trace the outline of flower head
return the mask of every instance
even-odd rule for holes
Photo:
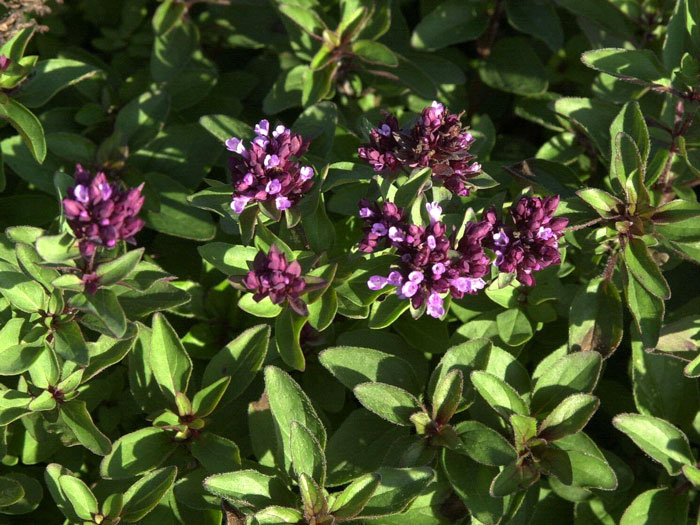
[[[242,282],[246,289],[254,293],[253,297],[258,303],[268,296],[274,304],[280,304],[287,301],[292,308],[301,315],[306,316],[308,312],[306,305],[298,296],[305,292],[306,282],[301,275],[301,267],[297,261],[288,262],[285,256],[277,246],[272,244],[267,254],[261,251],[256,256],[253,262],[253,268],[247,273]]]
[[[563,234],[563,230],[568,223],[568,219],[561,217],[553,217],[560,201],[559,195],[545,198],[535,197],[523,197],[509,210],[513,226],[505,224],[498,219],[494,210],[489,210],[484,217],[492,227],[492,234],[485,239],[484,244],[495,252],[497,257],[494,263],[502,272],[515,272],[519,282],[530,287],[535,284],[534,272],[554,264],[560,264],[561,258],[558,246],[558,240]]]
[[[433,180],[441,182],[449,190],[459,196],[467,196],[469,192],[468,179],[481,172],[481,165],[474,161],[474,156],[469,150],[475,138],[461,122],[461,114],[451,114],[440,102],[434,101],[431,105],[425,108],[413,126],[409,129],[401,130],[395,117],[388,115],[370,134],[370,142],[361,146],[358,151],[359,157],[370,163],[377,172],[395,172],[403,166],[411,168],[430,167],[433,174]]]
[[[384,247],[397,245],[405,240],[407,225],[403,220],[403,209],[388,201],[379,204],[375,202],[371,203],[363,198],[359,203],[359,215],[365,222],[363,229],[365,235],[359,244],[359,250],[368,253],[376,251],[380,245]]]
[[[234,213],[241,213],[250,202],[267,202],[276,209],[282,211],[295,205],[313,185],[313,169],[308,166],[302,166],[298,159],[307,151],[309,143],[280,124],[271,132],[270,122],[262,119],[255,127],[256,136],[247,149],[243,140],[233,136],[225,142],[228,150],[234,153],[229,159],[228,165],[231,171],[234,189],[231,207]]]
[[[78,163],[74,176],[76,185],[68,189],[67,196],[63,200],[63,207],[67,221],[79,243],[81,254],[86,258],[92,257],[99,246],[112,248],[120,241],[134,242],[134,235],[144,227],[144,221],[137,216],[145,200],[141,193],[143,184],[136,188],[122,190],[115,183],[110,183],[102,171],[93,176]]]

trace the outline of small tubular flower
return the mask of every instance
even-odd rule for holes
[[[268,120],[261,120],[255,127],[256,136],[246,148],[243,140],[233,136],[225,142],[226,148],[234,154],[229,158],[228,165],[232,175],[233,192],[231,206],[234,213],[239,214],[251,203],[260,202],[280,211],[293,207],[313,185],[314,172],[310,166],[302,166],[298,159],[307,151],[309,143],[300,136],[282,125],[277,126],[273,131]]]
[[[468,196],[470,191],[468,179],[481,172],[481,164],[474,162],[475,156],[469,150],[475,138],[461,122],[462,114],[452,114],[441,104],[435,101],[431,105],[425,108],[412,127],[408,129],[399,129],[398,121],[391,115],[387,115],[370,134],[370,142],[361,146],[358,150],[359,157],[371,164],[375,171],[392,173],[404,166],[408,168],[416,168],[431,167],[433,180],[440,182],[453,193],[459,196]]]
[[[365,222],[363,228],[364,236],[359,245],[359,250],[368,253],[390,246],[396,246],[403,242],[408,225],[403,220],[403,209],[388,201],[379,204],[375,202],[371,203],[363,198],[358,204],[359,210],[359,215]]]
[[[144,227],[144,221],[137,216],[143,205],[145,198],[141,193],[143,184],[135,188],[123,190],[116,184],[108,182],[106,175],[99,171],[94,177],[78,163],[74,176],[76,185],[68,189],[67,195],[63,200],[63,208],[68,223],[79,242],[80,253],[86,258],[93,257],[98,247],[113,248],[120,240],[135,244],[134,236]]]
[[[267,254],[261,251],[256,256],[252,264],[252,268],[241,281],[246,290],[254,293],[253,297],[256,302],[260,302],[268,296],[273,304],[281,304],[286,301],[296,312],[303,316],[308,315],[307,306],[299,297],[307,288],[305,279],[301,276],[302,270],[300,264],[296,261],[288,262],[286,257],[276,245],[271,245]]]
[[[501,271],[509,273],[515,272],[519,282],[527,286],[532,286],[536,283],[533,273],[549,266],[561,263],[558,240],[563,234],[563,230],[569,222],[567,218],[553,216],[560,202],[560,196],[551,196],[543,199],[539,197],[522,197],[510,210],[512,225],[503,224],[492,208],[485,214],[485,218],[492,226],[492,234],[485,239],[484,244],[496,254],[495,264]]]

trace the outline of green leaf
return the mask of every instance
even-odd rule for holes
[[[586,287],[581,289],[572,302],[569,315],[569,348],[573,351],[593,351],[598,352],[604,357],[610,356],[621,343],[623,334],[623,317],[622,304],[619,292],[613,283],[601,278],[595,278],[590,281]]]
[[[646,288],[633,276],[629,275],[628,272],[624,272],[624,289],[629,310],[635,320],[635,324],[641,335],[644,349],[655,348],[658,341],[664,315],[664,301],[648,292]]]
[[[573,130],[582,130],[588,135],[600,154],[607,159],[610,158],[610,146],[611,142],[610,129],[610,122],[614,120],[618,112],[617,106],[598,99],[575,97],[562,97],[554,101],[553,106],[556,113],[570,120],[573,125],[568,126]]]
[[[397,206],[409,209],[417,198],[422,194],[425,184],[430,180],[432,173],[431,168],[423,168],[412,175],[402,184],[399,187],[393,199],[393,201]]]
[[[352,518],[361,512],[378,487],[381,481],[380,475],[376,473],[368,473],[356,479],[341,492],[330,507],[329,511],[337,519],[347,520]]]
[[[53,348],[58,355],[67,360],[72,361],[84,366],[87,366],[89,362],[89,351],[81,330],[77,322],[72,321],[58,324],[55,328],[54,334]]]
[[[428,398],[434,398],[437,386],[444,377],[453,370],[460,370],[464,378],[468,378],[472,370],[482,370],[486,368],[491,354],[492,344],[488,339],[473,339],[473,340],[454,346],[448,349],[432,373],[430,379],[427,390]],[[474,389],[470,380],[464,382],[461,402],[458,410],[464,410],[474,401]]]
[[[619,525],[636,525],[642,523],[654,524],[675,523],[687,523],[688,517],[688,493],[678,494],[670,488],[656,488],[644,492],[638,495],[626,509],[620,520]]]
[[[76,515],[82,519],[92,521],[94,515],[98,513],[99,509],[97,500],[92,492],[83,481],[73,476],[63,475],[59,479],[59,483],[62,490],[70,502]]]
[[[33,398],[29,394],[15,390],[6,389],[0,391],[0,426],[5,426],[31,412],[27,407]]]
[[[215,236],[216,228],[208,212],[189,205],[187,198],[190,192],[186,187],[170,177],[159,173],[149,173],[146,177],[147,185],[158,194],[159,204],[157,211],[146,209],[143,215],[148,226],[162,233],[178,237],[200,241],[210,240]]]
[[[238,303],[238,307],[245,312],[256,317],[269,318],[277,318],[283,310],[283,306],[272,303],[269,297],[266,297],[260,301],[255,301],[251,292],[242,296]]]
[[[576,352],[562,357],[555,361],[538,379],[533,389],[531,405],[532,413],[541,417],[546,415],[571,394],[592,392],[598,380],[602,365],[602,358],[598,352]]]
[[[231,377],[223,377],[210,385],[199,390],[194,396],[192,402],[192,413],[198,417],[203,418],[209,415],[215,410],[229,385],[231,381]]]
[[[560,19],[552,3],[535,0],[506,0],[505,6],[509,24],[519,31],[528,34],[545,42],[552,52],[556,53],[563,45],[564,33]]]
[[[576,192],[576,193],[582,200],[595,209],[598,214],[604,218],[610,218],[618,216],[624,212],[624,204],[621,200],[605,191],[595,188],[587,188]]]
[[[482,81],[492,88],[520,95],[531,96],[542,94],[548,89],[548,77],[545,68],[536,52],[532,48],[528,40],[520,37],[512,38],[498,39],[493,46],[489,55],[479,66],[479,75]]]
[[[326,461],[323,449],[314,435],[303,425],[293,420],[291,424],[290,441],[290,447],[294,472],[300,477],[304,474],[309,476],[321,487],[325,485],[326,471]]]
[[[322,331],[328,328],[335,318],[338,310],[338,302],[337,295],[334,289],[330,289],[323,294],[320,299],[308,305],[309,315],[308,322],[312,327],[318,331]]]
[[[304,514],[308,516],[324,515],[327,513],[328,505],[327,499],[321,487],[306,473],[302,473],[299,477],[298,484],[301,496],[303,506]]]
[[[136,522],[142,519],[152,511],[172,486],[177,474],[177,469],[174,465],[150,472],[144,476],[130,487],[124,494],[123,499],[123,506],[121,516],[122,520],[126,522]]]
[[[590,394],[573,394],[563,400],[560,404],[556,406],[542,422],[537,436],[548,441],[554,441],[578,432],[586,425],[597,409],[600,403],[597,397]]]
[[[233,502],[244,502],[257,508],[290,500],[290,495],[281,481],[276,477],[263,474],[254,470],[240,470],[233,472],[212,475],[206,478],[203,485],[206,490],[217,496]]]
[[[14,62],[20,60],[23,56],[29,40],[34,35],[34,26],[26,27],[13,34],[0,48],[0,54],[3,54]]]
[[[150,357],[150,361],[154,376],[160,388],[169,399],[173,400],[178,392],[185,393],[188,386],[192,368],[192,361],[173,328],[164,316],[159,313],[153,317]]]
[[[45,348],[43,337],[31,343],[21,343],[9,346],[0,350],[0,376],[18,375],[28,370],[44,351],[51,351]]]
[[[244,331],[213,356],[206,366],[202,379],[202,385],[211,385],[218,381],[220,377],[231,376],[231,382],[220,404],[222,408],[242,394],[254,378],[257,373],[261,368],[266,357],[270,334],[270,327],[266,325],[257,325]]]
[[[101,506],[101,514],[108,518],[115,518],[120,515],[122,511],[123,501],[123,495],[118,493],[114,493],[107,497],[103,502]]]
[[[35,243],[36,250],[43,259],[47,262],[60,263],[79,256],[79,250],[74,237],[68,233],[52,236],[42,236],[37,239]]]
[[[229,116],[220,114],[201,116],[199,120],[200,125],[220,141],[223,142],[233,137],[244,139],[251,138],[255,135],[252,127],[244,122]],[[229,195],[232,193],[231,186],[227,185],[229,189]]]
[[[101,264],[97,267],[96,272],[100,279],[100,284],[107,286],[114,284],[128,277],[136,267],[140,261],[144,252],[144,247],[139,249],[128,251],[123,255],[111,261]]]
[[[448,422],[456,412],[462,399],[463,382],[464,382],[462,371],[456,369],[451,371],[440,380],[435,389],[432,399],[432,419],[440,424]]]
[[[630,238],[624,251],[624,259],[626,267],[635,279],[647,290],[655,296],[664,299],[670,298],[671,292],[669,287],[659,268],[650,255],[645,243],[641,240],[637,238]]]
[[[281,311],[275,320],[275,342],[277,350],[285,364],[296,370],[304,371],[306,364],[304,354],[299,341],[302,328],[306,322],[306,317],[299,316],[289,305]]]
[[[643,50],[637,49],[633,50],[614,48],[605,48],[584,52],[581,57],[582,62],[589,67],[627,81],[639,83],[643,85],[670,86],[670,76],[653,52],[649,50]]]
[[[44,290],[40,284],[19,272],[7,271],[0,271],[0,291],[4,296],[15,308],[28,313],[35,313],[45,308],[47,296]]]
[[[613,420],[613,425],[631,439],[647,454],[663,465],[670,475],[678,475],[683,465],[695,465],[695,460],[689,446],[688,440],[684,433],[673,425],[661,419],[640,414],[626,413],[617,415]]]
[[[265,383],[271,411],[275,422],[278,435],[278,445],[283,458],[283,464],[287,471],[291,473],[292,455],[290,440],[291,427],[292,421],[296,421],[306,427],[318,441],[322,449],[326,446],[326,432],[309,399],[300,387],[289,375],[278,368],[269,365],[265,370]]]
[[[190,449],[193,456],[204,468],[209,473],[215,473],[226,472],[239,469],[241,465],[240,451],[237,445],[233,441],[209,432],[204,432],[200,437],[200,439],[193,442]]]
[[[454,450],[460,453],[465,454],[475,461],[484,465],[495,466],[506,465],[516,460],[517,456],[516,452],[512,445],[499,433],[485,425],[477,421],[463,421],[454,427],[459,436],[459,445]]]
[[[359,402],[366,408],[385,420],[398,425],[406,426],[410,426],[412,423],[410,418],[412,414],[422,411],[423,407],[417,399],[406,390],[388,384],[367,382],[368,383],[362,383],[354,387],[353,391]]]
[[[369,327],[373,329],[379,329],[388,327],[402,315],[410,306],[410,301],[403,299],[399,299],[396,294],[391,294],[385,297],[383,301],[376,301],[372,306],[369,321]]]
[[[9,506],[17,502],[23,498],[24,494],[24,490],[21,484],[17,480],[2,476],[0,479],[0,508]]]
[[[512,414],[529,415],[529,410],[526,403],[518,394],[515,389],[491,373],[476,370],[471,373],[471,381],[478,392],[490,406],[504,418],[508,419]]]
[[[589,0],[585,2],[581,2],[577,0],[555,0],[557,5],[569,11],[576,16],[579,16],[587,18],[599,25],[613,35],[618,36],[630,41],[634,40],[636,27],[633,21],[620,10],[617,5],[606,0]]]
[[[46,468],[44,475],[44,482],[56,505],[61,512],[67,517],[70,522],[79,522],[80,518],[76,515],[72,505],[60,485],[60,478],[64,476],[73,476],[72,472],[56,463],[50,463]]]
[[[493,480],[490,487],[489,492],[491,496],[498,498],[504,497],[517,492],[525,490],[539,479],[540,474],[534,465],[525,463],[518,465],[515,461],[505,466],[497,476]]]
[[[61,406],[60,415],[62,420],[73,432],[80,443],[93,453],[102,456],[109,454],[112,449],[112,445],[110,441],[95,425],[84,401],[80,400],[73,400]]]
[[[279,8],[280,12],[286,16],[302,29],[303,31],[317,36],[321,36],[326,26],[316,12],[301,6],[288,3],[280,3]]]
[[[114,292],[105,288],[101,288],[94,294],[82,294],[74,296],[71,301],[72,306],[93,315],[101,321],[112,336],[119,338],[123,337],[127,329],[127,323],[125,314]]]
[[[17,100],[30,108],[38,108],[45,104],[60,91],[75,84],[100,73],[100,69],[92,65],[76,60],[65,58],[54,58],[38,62],[33,70],[32,75],[27,82],[23,84]]]
[[[168,33],[182,18],[186,10],[187,6],[179,2],[172,0],[166,0],[161,4],[159,5],[154,14],[152,20],[152,26],[154,31],[157,36],[162,36]]]
[[[426,487],[435,477],[434,471],[426,466],[416,468],[380,468],[377,472],[381,479],[380,484],[363,509],[357,517],[358,519],[395,514],[407,508],[410,504]]]
[[[121,133],[121,137],[126,140],[131,151],[137,151],[150,142],[156,137],[163,127],[170,110],[170,97],[168,93],[159,91],[153,92],[147,91],[128,103],[119,111],[115,123],[115,132]],[[166,4],[161,4],[159,10]]]
[[[512,308],[497,314],[496,321],[499,337],[509,346],[517,346],[522,344],[529,340],[533,335],[533,329],[529,320],[523,311],[519,308]]]
[[[352,52],[362,60],[371,64],[378,64],[393,67],[398,66],[398,59],[392,50],[383,44],[370,40],[361,40],[354,42],[351,48]]]
[[[112,450],[102,461],[100,465],[100,475],[107,479],[126,479],[147,472],[156,468],[172,454],[179,445],[173,441],[171,434],[163,429],[152,427],[147,427],[122,436],[112,444]]]
[[[411,365],[399,357],[373,349],[347,346],[328,348],[319,354],[319,360],[323,366],[341,382],[347,389],[352,389],[359,384],[367,382],[380,382],[395,386],[416,394],[420,389],[417,379]]]
[[[616,146],[615,141],[618,133],[623,132],[630,136],[640,152],[642,162],[645,166],[649,158],[650,146],[649,132],[638,102],[633,101],[625,104],[610,125],[611,149],[613,156],[616,150]],[[615,167],[611,167],[612,172]]]
[[[439,5],[418,23],[411,37],[411,44],[414,48],[427,51],[439,49],[454,44],[477,39],[486,30],[488,19],[484,5],[477,2],[458,0],[448,0]]]
[[[198,247],[198,251],[202,258],[212,264],[223,273],[228,276],[235,275],[244,275],[249,271],[248,262],[253,260],[258,251],[257,249],[251,246],[247,246],[233,245],[220,242],[212,242]]]
[[[338,65],[334,63],[322,69],[314,70],[308,68],[303,72],[301,102],[304,107],[308,107],[324,99],[330,93],[332,86],[332,80]]]

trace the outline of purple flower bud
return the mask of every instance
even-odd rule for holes
[[[383,236],[387,235],[387,229],[384,225],[384,224],[377,222],[372,225],[372,229],[371,230],[374,234],[379,236]]]
[[[373,216],[374,214],[371,209],[367,207],[362,207],[364,208],[360,208],[359,215],[362,218],[368,218]]]
[[[252,173],[248,173],[243,177],[242,181],[245,185],[249,186],[253,185],[255,179]]]
[[[80,184],[75,186],[73,193],[76,200],[84,204],[90,200],[89,192],[88,188]]]
[[[401,288],[401,294],[399,294],[405,298],[410,298],[414,296],[418,291],[418,284],[411,281],[406,281]]]
[[[235,214],[239,214],[243,212],[248,203],[251,199],[245,196],[239,196],[232,199],[231,207]]]
[[[537,233],[537,238],[538,238],[545,241],[551,239],[554,235],[554,234],[551,228],[540,226],[540,227]]]
[[[279,136],[289,132],[289,130],[283,125],[278,125],[273,132],[273,136],[274,138],[278,138]]]
[[[7,70],[13,61],[4,54],[3,54],[1,55],[0,56],[0,71],[3,72],[7,71]]]
[[[438,293],[434,292],[429,295],[427,302],[427,306],[426,313],[432,317],[437,318],[442,317],[445,313],[443,298],[438,294]]]
[[[275,205],[278,210],[282,211],[287,209],[291,207],[291,202],[287,197],[283,196],[278,196],[275,200]]]
[[[273,195],[278,193],[281,191],[282,187],[280,181],[276,179],[272,179],[266,186],[265,191],[269,194]]]
[[[245,148],[241,139],[233,137],[225,141],[225,144],[228,150],[240,154],[244,154]]]
[[[264,119],[257,124],[255,126],[254,130],[257,135],[262,136],[268,136],[269,134],[270,125],[268,120]]]
[[[431,104],[431,108],[435,109],[437,116],[441,116],[444,111],[444,106],[440,103],[434,100]]]
[[[408,278],[409,281],[415,283],[415,284],[419,284],[424,281],[424,276],[422,272],[416,270],[409,273]]]
[[[378,275],[374,275],[369,279],[367,284],[369,289],[375,291],[381,290],[386,286],[387,282],[387,278]]]
[[[314,175],[313,169],[309,166],[303,166],[299,171],[301,180],[306,181],[312,179]]]
[[[267,168],[274,168],[279,166],[280,164],[280,160],[278,156],[276,155],[266,155],[265,159],[264,160],[264,166]]]
[[[405,235],[403,231],[399,229],[395,226],[391,226],[388,231],[388,235],[391,240],[395,242],[403,242],[405,239]]]
[[[399,286],[403,283],[403,278],[401,274],[397,271],[391,271],[388,276],[387,281],[388,284],[394,286]]]
[[[377,128],[377,132],[381,135],[385,137],[389,137],[392,133],[392,129],[386,124],[382,124],[381,126]]]
[[[441,206],[436,202],[426,202],[426,208],[430,217],[431,224],[440,221],[443,211]]]

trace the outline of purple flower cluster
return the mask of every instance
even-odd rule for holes
[[[384,247],[390,246],[395,247],[405,239],[406,231],[405,233],[406,225],[403,220],[403,209],[388,201],[381,204],[375,203],[371,203],[363,198],[359,203],[359,215],[365,222],[363,229],[365,235],[359,244],[359,250],[367,253],[371,253],[377,250],[380,244]]]
[[[12,62],[12,60],[4,54],[0,54],[0,72],[6,72]]]
[[[235,213],[240,214],[250,202],[266,203],[281,211],[294,206],[313,185],[314,170],[309,166],[302,166],[297,160],[307,151],[309,144],[300,135],[292,133],[289,129],[280,124],[272,131],[268,120],[261,120],[255,127],[256,136],[247,149],[241,139],[233,137],[225,142],[227,149],[235,154],[229,158],[228,164],[231,171],[234,190],[231,207]]]
[[[268,296],[274,305],[286,302],[298,313],[303,316],[309,315],[306,305],[298,296],[305,292],[306,283],[301,274],[302,270],[300,264],[296,261],[288,262],[285,256],[276,245],[271,245],[267,255],[260,250],[253,261],[253,267],[242,280],[242,284],[250,291],[254,293],[253,297],[258,303]]]
[[[144,221],[137,216],[144,202],[144,197],[141,193],[143,184],[136,188],[123,190],[113,183],[109,183],[104,172],[98,172],[94,177],[78,163],[74,176],[76,185],[68,189],[67,197],[63,199],[63,207],[67,221],[74,234],[79,240],[79,248],[84,258],[89,259],[93,257],[98,246],[112,248],[121,240],[134,243],[134,235],[142,229]]]
[[[557,241],[563,234],[563,230],[568,223],[568,219],[563,217],[553,218],[560,201],[559,195],[543,199],[539,197],[523,197],[511,209],[512,226],[504,224],[497,216],[493,208],[485,214],[485,219],[492,227],[491,233],[484,242],[485,246],[494,251],[496,258],[494,263],[500,271],[510,273],[515,272],[519,282],[527,286],[535,285],[534,272],[554,264],[560,264],[561,260]]]
[[[469,196],[468,179],[481,172],[481,165],[473,161],[475,156],[468,152],[475,138],[461,122],[461,114],[450,114],[442,104],[435,101],[430,106],[425,108],[413,126],[407,130],[400,130],[395,116],[387,115],[384,122],[370,132],[370,142],[360,147],[358,151],[359,157],[367,161],[378,172],[394,172],[403,167],[414,168],[431,167],[434,180],[439,181],[450,191],[459,196]]]
[[[467,294],[475,294],[486,285],[483,278],[488,271],[490,260],[484,251],[481,243],[490,231],[491,227],[487,222],[470,223],[460,241],[454,246],[454,240],[447,237],[447,228],[440,220],[442,213],[441,207],[436,203],[427,203],[427,207],[431,223],[428,227],[403,222],[394,224],[393,236],[387,231],[384,236],[388,238],[388,244],[396,248],[399,259],[398,265],[386,276],[374,275],[368,281],[368,287],[372,290],[380,290],[388,285],[395,286],[397,296],[401,299],[410,299],[413,308],[418,309],[425,304],[427,314],[438,319],[445,314],[444,296],[449,293],[452,297],[460,298]]]

